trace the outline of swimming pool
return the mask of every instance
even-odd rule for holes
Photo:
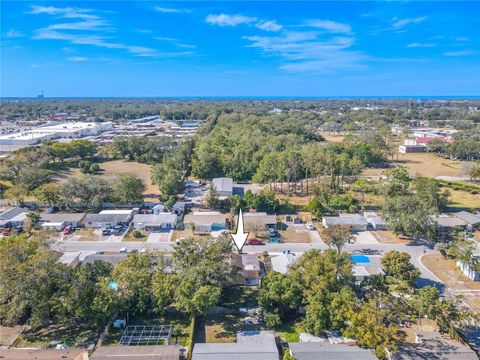
[[[364,263],[370,263],[368,256],[362,255],[351,255],[350,257],[353,261],[355,264]]]

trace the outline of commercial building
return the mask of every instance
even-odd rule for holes
[[[0,138],[0,152],[12,152],[21,148],[31,146],[37,145],[45,141],[57,139],[70,139],[96,135],[113,128],[113,123],[111,122],[98,123],[94,122],[67,122],[63,123],[57,123],[53,124],[49,123],[45,125],[39,126],[33,129],[11,134],[1,135]]]

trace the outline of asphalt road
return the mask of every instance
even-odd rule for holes
[[[346,245],[345,250],[350,253],[361,253],[367,255],[381,255],[391,250],[401,251],[410,254],[413,263],[422,273],[421,278],[418,283],[419,286],[432,285],[442,288],[442,285],[438,281],[433,274],[428,271],[420,262],[420,257],[425,254],[430,253],[435,253],[435,251],[423,245],[383,244],[358,244],[354,243]],[[139,250],[144,248],[151,251],[155,250],[168,252],[172,250],[173,243],[122,242],[74,241],[59,242],[54,245],[55,249],[63,252],[72,251],[92,251],[117,252],[124,247],[130,250],[135,249]],[[261,246],[244,246],[243,252],[251,253],[268,251],[269,252],[304,252],[311,249],[319,249],[323,250],[329,247],[323,243],[298,244],[286,243],[279,243],[277,244],[268,244]]]

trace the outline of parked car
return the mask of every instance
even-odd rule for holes
[[[70,234],[72,232],[73,228],[72,226],[66,226],[63,231],[63,234],[66,235]]]
[[[127,253],[127,248],[126,247],[122,247],[119,252],[122,253]]]
[[[254,238],[252,239],[248,239],[246,242],[247,245],[264,245],[266,244],[262,241]]]
[[[109,229],[104,229],[103,231],[102,229],[102,234],[103,236],[107,236],[111,235],[111,230]]]
[[[139,252],[138,249],[132,249],[131,248],[130,253],[138,253]]]
[[[307,229],[310,230],[315,230],[315,227],[313,223],[307,223],[306,226]]]

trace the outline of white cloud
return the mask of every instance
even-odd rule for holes
[[[217,15],[210,14],[206,17],[205,21],[210,24],[214,25],[223,26],[236,26],[242,24],[249,24],[255,22],[257,19],[254,17],[249,17],[238,14],[230,15],[222,13]]]
[[[423,43],[413,42],[415,43],[411,43],[406,46],[408,48],[429,48],[434,47],[437,45],[433,43]]]
[[[280,36],[255,36],[243,37],[252,43],[248,46],[258,48],[266,55],[278,56],[285,62],[279,67],[285,71],[298,72],[309,72],[326,73],[334,71],[338,69],[361,69],[366,67],[361,63],[369,57],[358,51],[348,50],[355,42],[354,38],[345,36],[334,36],[329,39],[323,40],[319,40],[319,33],[315,31],[284,31]]]
[[[154,39],[162,41],[167,41],[171,42],[176,41],[180,41],[180,40],[176,38],[166,37],[154,37]]]
[[[352,30],[350,26],[347,24],[340,23],[328,20],[322,20],[314,19],[312,20],[307,20],[305,23],[306,26],[317,28],[332,33],[346,34],[348,35],[352,34]]]
[[[156,8],[155,6],[155,11],[162,13],[182,13],[190,11],[186,9],[173,8],[161,7],[157,6]]]
[[[87,30],[91,31],[98,30],[110,30],[106,27],[110,24],[109,21],[99,19],[97,20],[89,20],[78,22],[63,23],[55,24],[48,26],[47,29],[56,30],[77,30],[75,31]]]
[[[81,62],[89,60],[87,57],[75,56],[71,56],[73,57],[67,57],[68,62],[69,61],[76,62]]]
[[[147,29],[136,29],[135,31],[139,33],[151,33],[154,31]]]
[[[453,57],[458,57],[467,56],[473,54],[473,52],[471,51],[453,51],[449,52],[444,52],[443,54],[444,56]]]
[[[14,29],[9,29],[5,35],[6,38],[19,38],[24,36],[25,35],[21,32]]]
[[[396,18],[392,18],[392,25],[394,29],[399,29],[411,24],[418,24],[423,22],[427,20],[427,16],[419,16],[421,17],[411,18],[406,18],[402,19]]]
[[[157,50],[150,48],[141,46],[127,45],[122,43],[110,42],[104,37],[96,35],[73,34],[56,31],[44,28],[46,29],[38,29],[35,33],[33,39],[38,40],[62,40],[67,41],[73,44],[89,45],[112,49],[122,49],[138,56],[159,56]]]
[[[258,28],[265,31],[274,32],[279,31],[283,29],[283,26],[277,23],[276,20],[273,20],[269,21],[262,21],[257,23],[256,26]]]
[[[41,6],[33,5],[30,14],[38,15],[39,14],[57,15],[64,18],[73,18],[94,19],[98,19],[99,17],[93,14],[91,14],[92,10],[88,9],[77,8],[69,7],[64,8],[60,8],[49,6]]]

